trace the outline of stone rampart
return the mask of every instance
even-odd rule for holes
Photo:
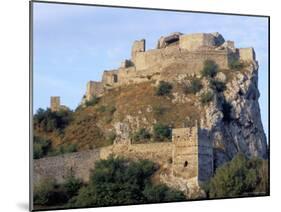
[[[41,180],[46,178],[50,178],[55,179],[58,183],[62,182],[72,173],[78,178],[79,178],[86,182],[89,181],[90,171],[94,169],[95,164],[96,160],[105,159],[111,155],[115,155],[127,158],[134,159],[148,159],[153,161],[161,165],[171,163],[172,147],[172,143],[160,143],[142,144],[122,145],[118,144],[100,148],[100,149],[84,151],[57,156],[43,158],[41,159],[35,160],[33,165],[34,169],[34,174],[33,178],[35,183],[37,183]]]

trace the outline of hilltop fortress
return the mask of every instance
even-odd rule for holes
[[[62,182],[70,169],[80,178],[86,181],[89,179],[89,174],[96,160],[104,159],[113,154],[135,159],[149,159],[161,165],[160,180],[170,186],[187,192],[189,197],[200,190],[200,184],[209,180],[214,174],[214,160],[220,165],[232,158],[237,152],[241,151],[250,156],[257,156],[266,157],[266,140],[260,118],[258,100],[257,79],[257,62],[255,58],[254,48],[236,48],[233,41],[226,41],[220,33],[202,33],[190,34],[174,33],[158,40],[156,49],[146,50],[145,39],[135,41],[132,46],[131,58],[122,62],[120,68],[104,71],[101,82],[89,81],[86,87],[86,92],[82,100],[81,106],[95,97],[101,97],[111,90],[122,85],[135,84],[152,80],[159,81],[172,81],[181,75],[195,75],[201,71],[206,60],[212,60],[217,64],[220,70],[228,70],[231,63],[235,60],[246,62],[250,64],[248,75],[235,72],[238,78],[229,83],[229,88],[225,95],[227,100],[232,104],[232,116],[236,118],[234,124],[225,125],[218,100],[213,104],[205,108],[210,127],[207,128],[196,122],[195,126],[183,128],[172,128],[172,142],[164,142],[140,144],[132,144],[128,138],[115,140],[113,145],[92,150],[36,160],[34,166],[34,177],[35,183],[45,177],[51,177]],[[51,110],[56,111],[61,109],[59,97],[53,97],[51,101]],[[118,121],[118,131],[124,134],[126,126]]]
[[[205,60],[213,60],[222,69],[228,69],[230,62],[235,59],[239,59],[245,61],[255,61],[255,54],[253,48],[235,48],[234,41],[225,41],[222,35],[216,32],[217,33],[202,33],[190,34],[174,33],[165,37],[160,37],[157,43],[157,48],[146,51],[146,47],[144,39],[133,42],[131,53],[131,59],[123,61],[118,69],[108,70],[104,71],[101,82],[93,81],[88,81],[86,88],[86,93],[82,101],[82,102],[89,101],[95,96],[100,96],[110,89],[121,85],[142,82],[150,80],[168,80],[181,74],[193,74],[201,71]]]

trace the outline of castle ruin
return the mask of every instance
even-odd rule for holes
[[[119,68],[111,70],[104,71],[100,82],[94,81],[89,81],[87,84],[86,93],[82,102],[88,101],[95,96],[102,96],[106,90],[126,84],[138,83],[150,80],[168,80],[173,76],[181,74],[194,74],[199,73],[203,66],[205,60],[212,60],[222,69],[228,69],[230,63],[234,60],[238,59],[242,61],[255,61],[255,54],[253,48],[235,48],[235,45],[233,41],[225,41],[222,35],[216,32],[214,33],[206,33],[184,34],[177,32],[165,37],[163,36],[158,40],[156,49],[146,50],[146,43],[144,39],[136,41],[133,43],[131,51],[131,59],[127,59],[122,62]]]
[[[82,100],[82,104],[96,96],[101,96],[110,89],[127,84],[133,84],[153,80],[170,80],[174,77],[181,74],[194,75],[201,71],[206,60],[212,60],[222,69],[229,69],[229,65],[233,60],[248,61],[255,61],[255,53],[253,48],[236,48],[233,41],[225,41],[221,34],[217,33],[206,33],[184,34],[178,32],[167,36],[163,36],[158,40],[156,49],[146,50],[146,44],[144,39],[133,42],[131,53],[131,58],[123,61],[118,69],[104,71],[102,77],[102,81],[88,81],[86,88],[86,93]],[[93,168],[95,160],[104,159],[111,154],[125,156],[130,158],[149,159],[162,165],[169,168],[173,177],[180,179],[189,180],[197,185],[210,179],[213,175],[214,170],[213,141],[210,139],[208,130],[199,127],[196,122],[195,126],[186,128],[174,128],[172,131],[172,142],[168,142],[144,144],[132,144],[130,141],[126,140],[128,136],[120,137],[119,142],[115,141],[113,145],[94,150],[94,160],[90,152],[83,153],[78,152],[68,157],[77,159],[71,159],[71,163],[70,168],[76,169],[78,176],[87,181],[91,169]],[[63,167],[57,167],[56,171],[51,171],[55,167],[50,167],[48,172],[47,160],[58,160],[67,161],[64,156],[58,156],[53,159],[39,159],[35,168],[35,178],[38,179],[43,175],[53,174],[54,178],[62,179],[69,167],[64,167],[67,162],[50,162],[50,164],[58,164]],[[60,97],[51,97],[51,111],[58,111],[63,107],[60,103]],[[121,133],[130,131],[127,129],[124,130],[122,125],[117,125],[118,129]],[[40,166],[45,167],[43,174],[39,173],[43,170]],[[167,162],[169,157],[172,162]]]

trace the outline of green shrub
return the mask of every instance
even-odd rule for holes
[[[89,184],[79,190],[78,196],[74,197],[70,202],[71,207],[101,206],[114,205],[135,204],[151,202],[183,200],[184,196],[181,192],[170,189],[163,185],[155,186],[151,184],[150,178],[154,174],[158,167],[152,162],[147,160],[133,161],[125,160],[125,159],[109,157],[107,160],[101,160],[95,163],[95,169],[91,174]]]
[[[172,131],[170,127],[166,125],[159,123],[158,123],[153,126],[153,136],[154,140],[158,141],[162,141],[166,139],[169,139],[170,140],[172,136]]]
[[[161,81],[160,82],[156,90],[156,95],[158,96],[162,96],[169,95],[173,87],[172,84],[168,83],[170,82]]]
[[[147,202],[153,203],[162,202],[177,201],[181,201],[186,199],[183,193],[176,190],[171,189],[165,185],[161,184],[159,185],[154,185],[156,186],[151,185],[147,185],[144,190],[143,193],[146,198]]]
[[[184,85],[183,88],[183,92],[186,94],[191,94],[189,93],[195,94],[200,91],[203,87],[203,86],[200,79],[194,78],[193,78],[190,83],[190,85]]]
[[[210,86],[212,89],[217,91],[218,92],[223,92],[226,88],[226,86],[224,82],[217,80],[212,79],[210,82]]]
[[[92,96],[94,97],[90,100],[85,102],[85,106],[89,107],[87,106],[93,106],[97,104],[98,104],[99,100],[100,99],[96,96]]]
[[[241,196],[248,196],[253,194],[253,192],[260,192],[264,194],[268,193],[268,183],[267,179],[268,175],[267,168],[267,162],[257,158],[247,159],[243,154],[237,154],[233,159],[233,160],[218,168],[213,178],[211,179],[209,184],[206,188],[208,194],[210,198],[234,197]]]
[[[244,67],[244,63],[241,61],[237,59],[233,60],[232,60],[229,65],[229,68],[235,70],[240,70]]]
[[[60,145],[59,154],[63,154],[77,152],[77,144],[65,144],[61,146]]]
[[[214,61],[210,60],[206,60],[204,63],[203,69],[201,71],[201,75],[204,77],[211,77],[211,78],[215,76],[218,70],[218,66]]]
[[[49,108],[46,110],[45,110],[41,108],[37,110],[37,111],[33,118],[35,127],[38,127],[47,132],[56,131],[54,130],[62,131],[73,119],[73,112],[69,110],[61,110],[56,112],[52,112]]]
[[[148,130],[144,128],[139,129],[136,133],[133,134],[133,141],[138,142],[146,140],[148,140],[152,137],[151,136]]]
[[[62,186],[65,190],[66,193],[68,197],[68,199],[72,198],[72,197],[77,195],[79,190],[82,186],[83,184],[81,180],[74,177],[73,173],[72,172],[66,179],[64,183],[63,182]]]
[[[77,195],[79,190],[82,186],[83,185],[81,180],[77,179],[71,174],[66,178],[64,183],[60,184],[56,183],[55,180],[51,179],[45,179],[34,185],[34,192],[33,194],[34,204],[41,205],[45,205],[49,206],[65,204],[66,203],[72,198],[76,195]]]
[[[213,92],[209,91],[206,92],[202,94],[201,94],[200,98],[200,102],[205,105],[206,104],[213,100],[213,96],[214,96]]]
[[[34,136],[33,149],[33,157],[34,159],[38,159],[43,157],[47,155],[51,148],[51,142],[50,140],[46,140],[39,137],[38,136]]]
[[[58,186],[54,180],[48,179],[44,179],[46,180],[43,180],[34,186],[34,192],[33,194],[34,204],[41,205],[56,205],[64,203],[66,203],[68,199],[66,192]]]

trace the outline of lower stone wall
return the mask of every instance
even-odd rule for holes
[[[95,164],[96,160],[105,159],[112,154],[132,159],[148,159],[158,163],[161,167],[165,167],[171,164],[172,154],[172,143],[153,143],[151,144],[142,144],[124,145],[118,144],[105,147],[95,150],[84,151],[75,153],[71,153],[59,156],[50,157],[34,160],[33,169],[33,179],[35,184],[41,180],[47,178],[55,179],[59,183],[63,182],[70,174],[72,172],[76,177],[81,179],[86,182],[89,181],[90,171],[94,169]]]

